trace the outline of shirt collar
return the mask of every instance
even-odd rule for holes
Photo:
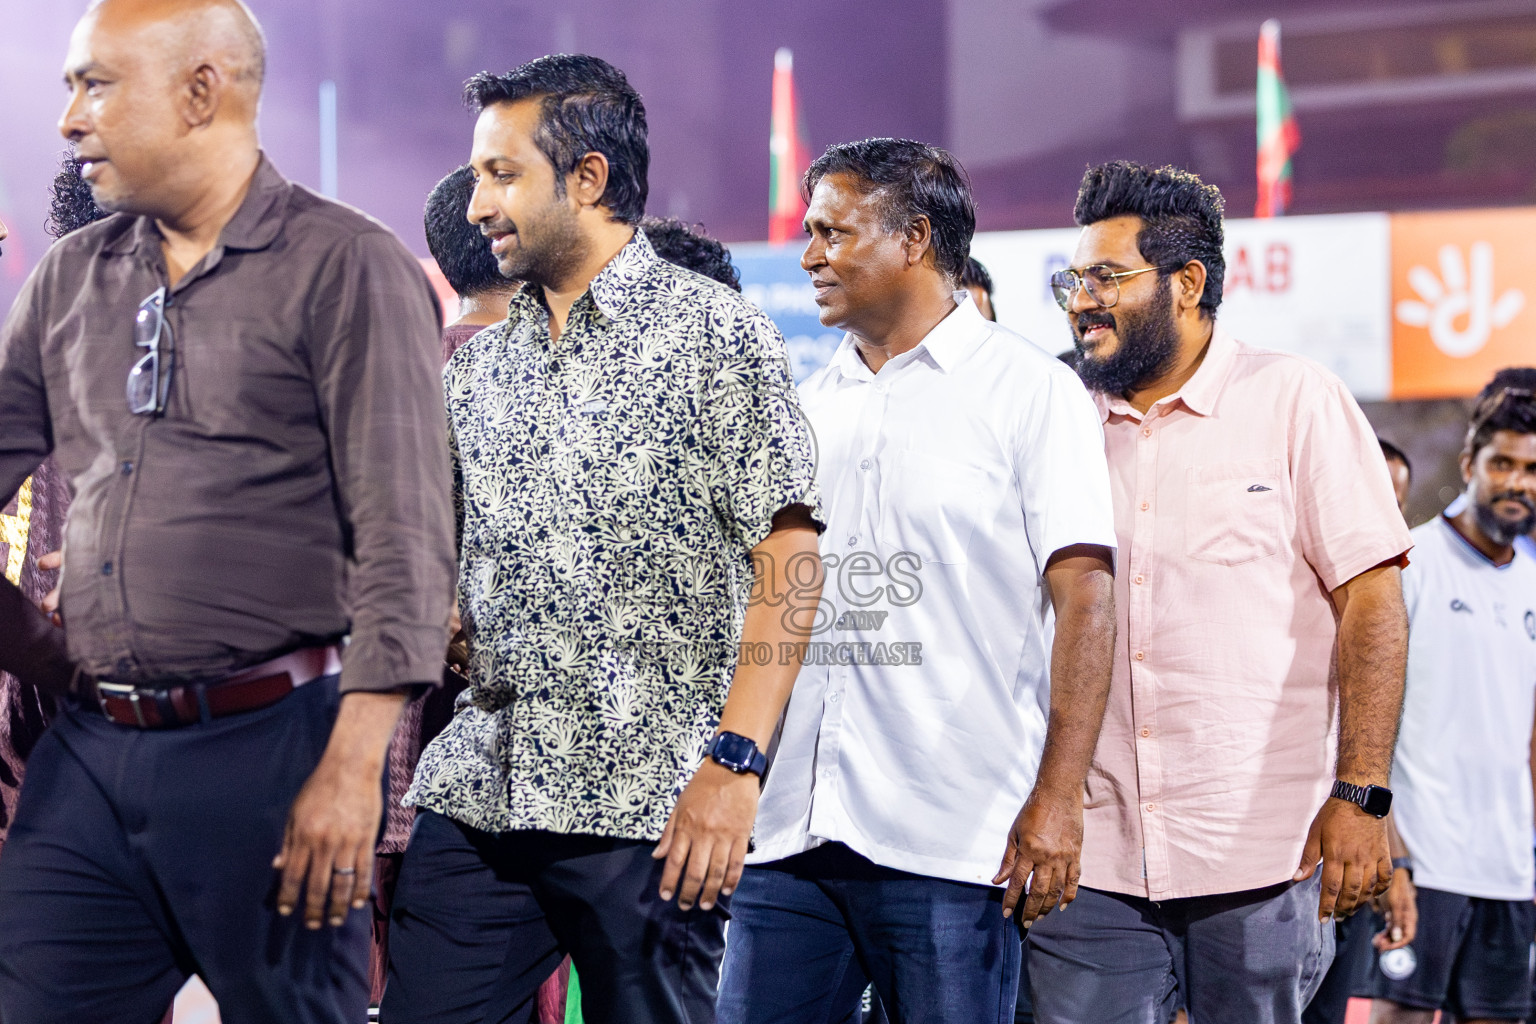
[[[634,300],[638,284],[665,262],[655,253],[642,229],[636,228],[634,236],[602,269],[591,281],[586,293],[599,313],[611,320],[620,319]],[[525,282],[513,296],[509,308],[509,318],[542,314],[546,309],[541,290]]]
[[[991,325],[980,313],[968,293],[958,306],[934,327],[917,346],[895,358],[905,363],[925,356],[940,372],[951,373],[971,354],[990,333]],[[853,334],[846,334],[830,362],[844,377],[871,381],[875,377],[859,354]]]
[[[288,197],[292,187],[262,151],[246,195],[235,215],[222,230],[215,249],[259,250],[271,245],[283,227],[283,218],[273,214]],[[162,239],[153,217],[139,216],[134,218],[131,226],[104,244],[101,251],[114,255],[126,255],[140,250],[151,251]]]
[[[1237,342],[1218,324],[1214,329],[1204,357],[1196,371],[1177,392],[1160,400],[1157,404],[1167,406],[1179,401],[1196,415],[1209,416],[1214,412],[1216,401],[1231,371],[1237,352]],[[1094,392],[1093,397],[1103,420],[1107,421],[1111,414],[1125,415],[1139,420],[1143,417],[1121,396]]]

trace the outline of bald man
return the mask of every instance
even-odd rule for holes
[[[157,1018],[191,972],[200,973],[219,1002],[224,1024],[353,1024],[366,1018],[369,891],[385,752],[406,694],[440,679],[454,559],[435,298],[416,261],[382,225],[286,181],[260,151],[255,124],[265,58],[261,32],[238,0],[107,0],[92,7],[74,31],[64,69],[70,99],[60,123],[98,205],[114,214],[59,241],[32,274],[0,331],[0,493],[9,493],[51,452],[73,489],[61,602],[75,672],[64,711],[36,746],[0,867],[0,1019],[9,1024],[140,1024]]]

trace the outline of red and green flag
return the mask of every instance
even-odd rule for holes
[[[800,193],[800,181],[810,162],[809,143],[799,112],[794,90],[792,52],[784,47],[775,52],[772,92],[770,155],[769,242],[786,243],[801,232],[806,207]]]
[[[1258,190],[1255,216],[1261,218],[1282,215],[1290,202],[1292,179],[1292,153],[1299,147],[1300,136],[1281,71],[1280,56],[1280,29],[1278,20],[1270,19],[1262,24],[1258,48],[1257,93],[1257,178]]]

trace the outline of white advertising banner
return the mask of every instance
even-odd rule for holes
[[[1225,225],[1227,269],[1219,320],[1235,336],[1252,345],[1291,352],[1313,359],[1336,373],[1360,400],[1382,400],[1389,396],[1391,373],[1391,262],[1390,217],[1385,213],[1228,220]],[[1056,305],[1047,284],[1050,274],[1070,263],[1079,232],[1075,229],[980,233],[973,239],[972,252],[993,275],[998,319],[1053,354],[1072,346],[1064,314]]]

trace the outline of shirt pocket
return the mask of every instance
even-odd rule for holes
[[[1187,497],[1185,521],[1186,555],[1191,558],[1230,567],[1275,555],[1281,548],[1283,519],[1283,461],[1279,459],[1259,459],[1190,467],[1187,471]]]
[[[964,564],[978,510],[996,505],[988,499],[991,492],[988,474],[981,468],[938,455],[904,451],[890,454],[881,459],[880,512],[876,535],[883,549],[911,552],[927,563]]]

